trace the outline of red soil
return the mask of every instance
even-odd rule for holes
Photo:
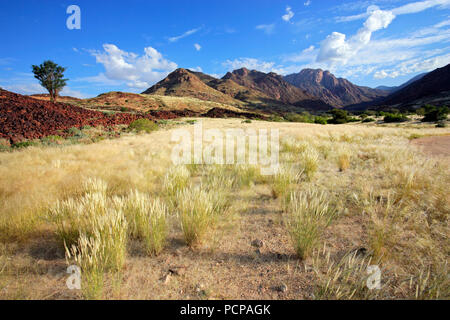
[[[160,119],[171,119],[183,116],[180,111],[176,114],[172,112],[160,112],[156,114],[141,114],[119,113],[112,115],[108,115],[101,112],[88,110],[83,108],[61,103],[54,103],[47,101],[34,99],[30,97],[24,96],[0,89],[0,138],[4,138],[9,140],[14,143],[27,139],[32,139],[41,138],[50,135],[62,135],[64,130],[74,127],[80,128],[85,125],[94,126],[102,125],[106,128],[120,124],[129,124],[134,121],[141,118],[146,118],[151,120]]]

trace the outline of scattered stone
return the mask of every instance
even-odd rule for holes
[[[195,291],[198,293],[204,289],[204,285],[201,283],[199,284],[197,284],[195,288]]]
[[[258,286],[258,291],[259,293],[263,293],[265,290],[264,286],[261,284]]]
[[[284,284],[284,283],[280,285],[277,289],[278,291],[283,293],[287,292],[288,288],[286,284]]]
[[[251,244],[253,245],[251,246],[258,248],[262,248],[264,246],[264,242],[263,241],[259,239],[254,239],[256,240],[253,240]]]
[[[177,276],[182,276],[186,273],[186,269],[188,269],[184,266],[173,266],[175,267],[171,267],[169,270],[170,273]]]
[[[161,280],[165,285],[169,284],[169,283],[171,279],[171,274],[170,272],[166,274]]]
[[[350,251],[350,255],[354,255],[359,258],[365,258],[363,257],[367,256],[368,252],[367,248],[363,247],[359,247],[359,248],[354,249]]]

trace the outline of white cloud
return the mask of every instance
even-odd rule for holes
[[[199,66],[198,66],[194,68],[188,68],[189,70],[199,72],[203,72],[203,69]]]
[[[270,34],[269,35],[274,33],[275,25],[276,24],[263,24],[256,26],[257,31],[258,30],[263,30],[266,34]]]
[[[407,4],[397,8],[393,9],[392,12],[396,15],[408,14],[417,13],[433,7],[440,6],[438,7],[444,8],[448,7],[450,4],[450,0],[428,0],[426,1],[415,2],[413,3]]]
[[[315,60],[317,56],[319,50],[312,45],[311,46],[303,50],[300,54],[296,54],[290,55],[283,57],[283,61],[288,62],[286,61],[295,62],[311,62]]]
[[[311,5],[312,1],[310,0],[306,0],[308,1],[304,2],[304,6],[308,6]]]
[[[202,29],[200,28],[195,28],[197,29],[192,29],[187,31],[181,35],[168,38],[169,42],[175,42],[181,39],[189,36],[196,33]]]
[[[427,1],[422,1],[410,3],[393,9],[391,11],[394,15],[398,16],[399,15],[416,13],[435,7],[437,7],[441,9],[445,9],[450,7],[450,0],[425,0]],[[375,5],[368,6],[367,12],[359,14],[350,16],[346,16],[335,18],[339,22],[347,22],[366,18],[371,15],[370,10],[379,10],[379,7]]]
[[[450,63],[450,54],[447,54],[423,60],[419,59],[413,59],[406,61],[391,69],[378,71],[374,74],[374,78],[378,79],[391,78],[395,78],[399,76],[420,72],[428,72],[445,66]]]
[[[447,20],[446,20],[442,22],[435,25],[434,28],[441,28],[446,26],[450,26],[450,19],[449,19]]]
[[[9,91],[25,95],[42,94],[48,94],[48,91],[39,84],[37,83],[23,82],[25,83],[18,83],[10,85],[2,85],[3,88]],[[69,96],[82,99],[87,98],[87,96],[79,91],[71,89],[71,88],[67,86],[62,89],[59,95],[62,96]]]
[[[8,65],[12,64],[15,60],[16,59],[10,58],[0,58],[0,65]]]
[[[295,72],[299,72],[300,70],[298,66],[286,66],[278,65],[274,62],[270,62],[257,59],[253,58],[240,58],[232,60],[226,60],[222,65],[229,71],[231,71],[242,68],[246,68],[250,70],[255,70],[260,71],[266,73],[273,72],[282,75],[284,75]]]
[[[223,75],[214,73],[213,73],[209,74],[209,75],[217,79],[219,79],[223,77]]]
[[[286,9],[286,14],[282,16],[282,19],[287,22],[289,22],[294,16],[294,14],[291,7],[287,6]]]
[[[99,73],[99,74],[95,76],[83,77],[76,78],[71,81],[78,82],[86,82],[91,84],[95,84],[107,86],[120,86],[124,83],[123,82],[118,80],[114,80],[109,78],[103,73]]]
[[[162,54],[152,47],[148,47],[144,48],[144,54],[140,56],[134,53],[123,51],[113,44],[103,44],[104,51],[89,51],[96,58],[96,62],[101,64],[105,67],[105,72],[93,77],[82,79],[86,81],[101,82],[104,80],[109,80],[103,83],[107,84],[111,80],[114,82],[125,82],[128,87],[139,89],[146,88],[165,77],[169,73],[177,68],[177,64],[168,60],[163,58]]]
[[[81,92],[77,90],[74,90],[69,87],[64,87],[60,94],[62,96],[68,96],[77,98],[82,99],[88,98],[88,96],[87,96]]]
[[[321,43],[321,47],[317,58],[317,62],[326,62],[331,65],[336,64],[346,64],[348,60],[358,53],[362,48],[370,43],[372,34],[374,32],[388,27],[390,23],[394,20],[395,16],[392,12],[380,10],[374,7],[369,7],[368,11],[370,14],[363,26],[355,35],[347,40],[346,35],[338,32],[334,32],[330,35]]]
[[[268,72],[272,71],[275,64],[274,62],[267,62],[263,61],[253,58],[237,58],[239,59],[229,60],[226,61],[222,64],[230,71],[231,71],[242,68],[246,68],[252,70],[256,70],[264,72]]]
[[[331,33],[321,44],[320,48],[310,47],[305,49],[299,53],[284,56],[282,61],[287,62],[303,63],[296,66],[299,70],[306,67],[327,69],[340,76],[354,78],[371,75],[376,79],[393,78],[418,72],[430,71],[450,63],[448,52],[450,52],[450,37],[449,20],[439,21],[433,25],[410,32],[404,37],[392,37],[373,40],[372,36],[374,32],[388,27],[396,16],[390,11],[384,11],[375,6],[369,6],[364,15],[366,19],[363,25],[354,35],[350,36],[337,32]],[[285,70],[294,70],[295,66],[276,66],[277,69]],[[439,45],[438,48],[430,49],[429,45]],[[405,8],[396,12],[406,12]],[[408,11],[413,11],[412,7],[408,7]],[[413,10],[419,10],[418,6]]]
[[[377,71],[374,75],[374,78],[377,79],[383,79],[388,77],[390,75],[384,70],[379,70],[381,71]]]
[[[194,46],[197,51],[200,51],[202,47],[201,46],[200,44],[196,43],[195,42]]]

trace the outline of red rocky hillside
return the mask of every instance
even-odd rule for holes
[[[53,103],[49,101],[39,100],[0,89],[0,138],[4,138],[9,140],[13,143],[27,139],[32,139],[41,138],[50,135],[62,135],[63,131],[75,127],[80,128],[85,125],[96,126],[101,125],[105,127],[121,124],[128,124],[140,118],[147,118],[153,120],[156,118],[175,118],[180,116],[169,112],[158,114],[141,114],[119,113],[113,115],[109,115],[98,111],[93,111],[78,107],[62,103]]]

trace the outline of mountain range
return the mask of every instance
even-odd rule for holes
[[[421,73],[403,84],[399,86],[395,86],[391,87],[387,86],[379,86],[375,88],[375,89],[387,91],[387,92],[392,93],[400,90],[412,83],[424,77],[427,73]]]
[[[285,76],[284,79],[293,85],[304,90],[311,95],[317,97],[322,100],[335,107],[343,107],[364,102],[374,101],[380,98],[386,97],[389,93],[385,91],[366,87],[358,86],[343,78],[337,78],[328,71],[324,71],[320,69],[304,69],[301,72]]]
[[[440,100],[439,104],[449,103],[450,99],[450,64],[442,68],[439,68],[425,75],[418,80],[414,81],[401,89],[396,91],[387,97],[382,103],[384,105],[412,106],[421,104],[430,103],[435,100]]]
[[[219,79],[203,73],[180,68],[171,73],[167,77],[142,93],[144,94],[189,97],[231,105],[241,108],[255,109],[268,112],[295,112],[304,110],[319,111],[326,111],[333,108],[360,109],[374,106],[404,104],[422,98],[428,99],[427,97],[450,90],[450,65],[429,73],[419,75],[399,87],[379,87],[374,89],[362,86],[358,86],[345,79],[335,77],[331,72],[318,69],[305,69],[299,72],[284,77],[273,72],[267,73],[243,68],[229,72],[223,77]]]

